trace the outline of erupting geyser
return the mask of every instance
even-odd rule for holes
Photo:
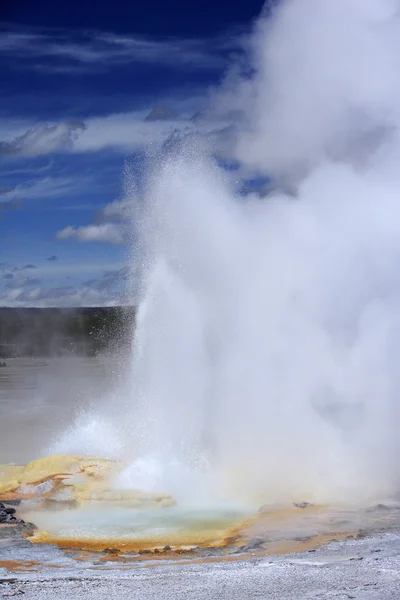
[[[258,21],[251,43],[252,76],[244,79],[230,76],[215,100],[219,113],[235,111],[235,126],[224,134],[224,143],[189,140],[162,156],[150,171],[140,210],[136,212],[133,257],[136,275],[141,264],[141,285],[130,389],[117,394],[106,417],[107,430],[98,429],[104,455],[117,455],[130,461],[130,466],[119,474],[116,485],[155,489],[172,493],[183,502],[293,502],[364,502],[391,496],[400,490],[399,442],[400,373],[397,362],[400,348],[400,137],[400,2],[393,0],[288,0]],[[238,195],[233,178],[216,165],[211,152],[226,153],[229,146],[230,157],[240,161],[239,174],[265,173],[280,185],[267,197]],[[58,444],[63,451],[91,451],[77,444],[76,425],[73,439],[69,435]],[[279,189],[294,190],[289,196]]]

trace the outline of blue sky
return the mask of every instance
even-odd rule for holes
[[[223,131],[227,124],[223,116],[209,116],[205,110],[210,91],[221,82],[230,64],[240,56],[252,23],[262,8],[262,2],[250,0],[235,2],[208,0],[169,4],[155,2],[139,4],[130,0],[67,2],[61,0],[43,1],[15,0],[0,4],[0,67],[2,75],[0,93],[0,305],[23,306],[111,305],[124,300],[128,261],[124,223],[125,213],[123,179],[125,165],[140,170],[141,158],[148,147],[159,149],[172,135],[207,134]]]

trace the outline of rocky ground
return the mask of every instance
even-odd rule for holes
[[[298,554],[236,557],[234,561],[223,562],[183,560],[175,561],[145,561],[131,565],[100,564],[92,560],[77,560],[54,546],[36,546],[25,540],[0,540],[0,598],[23,595],[25,600],[72,600],[76,599],[97,600],[145,598],[150,599],[197,600],[254,600],[258,598],[273,600],[398,600],[400,596],[400,533],[391,532],[358,539],[332,543],[322,548]]]
[[[16,509],[12,504],[18,504],[17,500],[15,503],[5,503],[0,502],[0,540],[16,539],[25,538],[32,535],[36,529],[36,527],[33,523],[26,522],[22,519],[17,517],[16,513]]]

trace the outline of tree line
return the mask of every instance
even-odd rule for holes
[[[64,309],[60,308],[0,308],[0,358],[39,356],[58,356],[70,353],[91,356],[112,348],[113,344],[117,344],[119,348],[124,345],[128,346],[131,342],[135,316],[135,307],[115,307],[81,308]]]

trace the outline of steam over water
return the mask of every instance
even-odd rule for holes
[[[399,450],[400,372],[400,3],[396,0],[296,0],[281,2],[272,18],[261,16],[251,40],[253,75],[245,80],[230,75],[213,102],[218,111],[236,111],[235,134],[223,150],[241,163],[241,173],[268,173],[279,185],[274,193],[264,198],[237,195],[232,178],[218,168],[211,157],[212,147],[190,141],[159,159],[149,178],[140,219],[135,221],[134,273],[141,264],[141,296],[129,382],[94,416],[84,415],[57,445],[56,450],[94,452],[126,458],[130,464],[114,485],[172,492],[183,502],[283,502],[304,500],[322,502],[364,502],[393,496],[400,488]]]

